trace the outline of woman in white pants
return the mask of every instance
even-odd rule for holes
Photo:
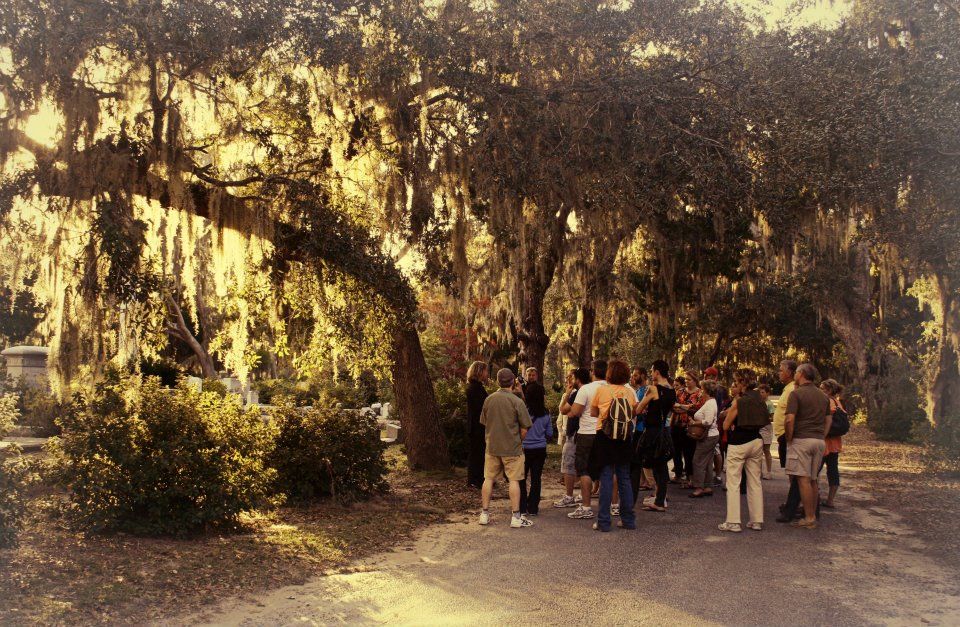
[[[766,405],[761,399],[757,389],[756,375],[751,369],[740,369],[735,373],[734,380],[741,393],[728,410],[724,422],[724,430],[728,431],[726,463],[727,509],[726,521],[718,526],[721,531],[741,532],[740,484],[742,475],[746,474],[748,507],[750,518],[746,528],[759,531],[763,528],[763,500],[761,478],[763,459],[763,443],[760,431],[770,420]]]

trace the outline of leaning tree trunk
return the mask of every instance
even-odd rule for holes
[[[450,465],[447,443],[440,426],[440,413],[416,328],[410,323],[399,326],[393,333],[393,385],[398,411],[403,421],[405,447],[410,466],[416,469],[430,470],[447,469]]]

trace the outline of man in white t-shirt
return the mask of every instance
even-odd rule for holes
[[[591,507],[592,482],[599,480],[598,469],[592,469],[590,463],[591,452],[596,434],[598,417],[591,415],[591,406],[598,389],[606,383],[605,379],[607,366],[607,362],[602,360],[596,360],[591,364],[592,382],[581,387],[577,393],[574,403],[569,412],[567,417],[579,417],[579,428],[576,435],[576,451],[575,468],[580,480],[582,504],[572,512],[568,513],[568,518],[581,519],[586,519],[595,517]]]

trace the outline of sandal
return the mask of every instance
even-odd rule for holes
[[[821,501],[820,504],[821,507],[829,509],[834,509],[837,507],[833,504],[829,504],[825,501]]]
[[[661,513],[666,512],[666,508],[654,505],[644,505],[642,509],[648,511],[656,512]]]
[[[718,529],[722,531],[738,533],[742,531],[741,525],[738,523],[733,523],[725,522],[718,525]]]
[[[708,494],[703,491],[694,491],[688,495],[688,498],[701,498],[707,496],[707,495]]]

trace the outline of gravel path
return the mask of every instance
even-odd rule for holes
[[[573,521],[548,505],[561,493],[554,474],[547,480],[544,506],[534,528],[521,530],[508,529],[509,507],[503,498],[493,503],[494,520],[488,528],[478,526],[474,515],[458,515],[448,524],[428,528],[414,544],[368,559],[348,570],[250,600],[230,601],[188,622],[234,625],[414,624],[418,625],[564,624],[587,620],[594,624],[882,625],[960,625],[960,576],[954,558],[944,559],[899,514],[879,506],[852,469],[841,466],[845,481],[836,510],[825,513],[819,530],[802,530],[773,522],[776,507],[784,498],[788,482],[778,467],[774,479],[764,482],[766,528],[763,532],[721,533],[715,528],[724,518],[725,494],[719,490],[713,498],[691,500],[671,483],[668,513],[638,512],[638,530],[601,533],[591,530],[591,521]]]

